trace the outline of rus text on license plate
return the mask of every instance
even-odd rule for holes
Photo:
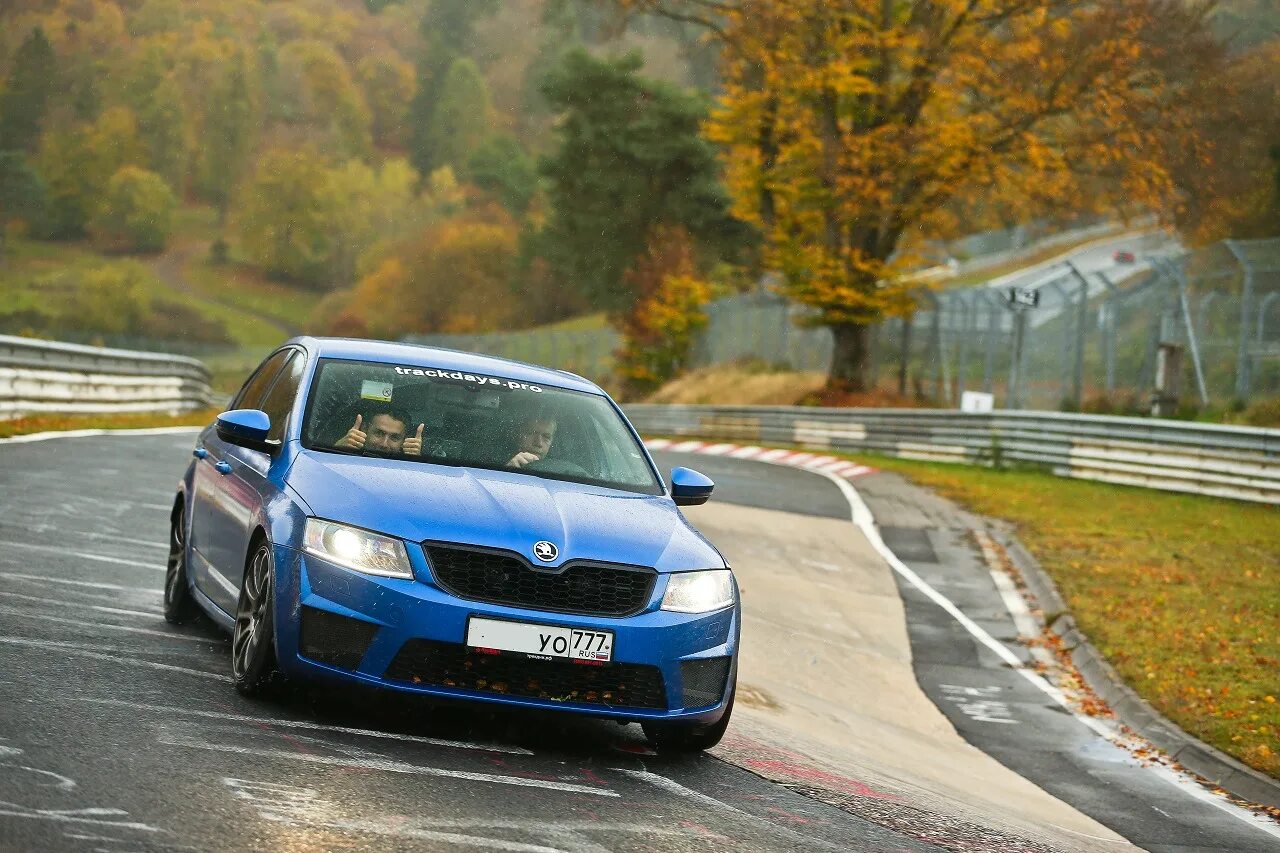
[[[609,631],[564,627],[471,617],[468,624],[466,644],[471,647],[522,653],[538,657],[554,657],[598,661],[611,661],[614,635]]]

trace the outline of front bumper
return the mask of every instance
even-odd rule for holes
[[[660,575],[642,612],[619,618],[558,613],[461,599],[435,585],[421,547],[405,543],[416,580],[380,578],[351,571],[304,552],[277,545],[277,648],[280,667],[288,676],[360,684],[419,694],[582,713],[625,719],[677,719],[705,723],[717,721],[723,712],[725,681],[731,677],[740,629],[737,606],[698,616],[658,610],[668,578]],[[543,662],[503,653],[500,661],[465,648],[467,621],[473,616],[614,632],[613,660],[603,667],[559,661]]]

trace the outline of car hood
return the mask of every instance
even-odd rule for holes
[[[526,474],[302,450],[287,474],[288,483],[312,509],[316,516],[395,536],[413,542],[434,541],[464,543],[514,551],[541,565],[554,566],[569,560],[588,559],[652,567],[662,572],[724,567],[724,561],[716,549],[691,527],[668,497],[640,495],[590,485],[546,479]],[[556,545],[557,559],[545,563],[532,558],[532,546],[543,539]]]

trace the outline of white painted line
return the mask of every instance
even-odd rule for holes
[[[183,641],[189,641],[201,643],[218,642],[210,638],[127,626],[76,619],[63,618],[0,605],[0,613],[5,613],[42,622],[52,622],[88,628],[99,628],[120,631]]]
[[[150,661],[143,659],[123,656],[118,653],[109,654],[93,651],[93,647],[88,647],[78,644],[55,641],[38,640],[20,637],[0,636],[0,643],[12,645],[58,650],[92,659],[102,660],[108,662],[183,673],[224,682],[232,682],[230,676]]]
[[[801,463],[803,467],[810,468],[823,468],[831,464],[841,462],[834,457],[822,455],[807,460]]]
[[[155,589],[132,587],[102,582],[79,581],[63,578],[57,578],[20,573],[0,572],[0,577],[18,579],[43,583],[49,583],[108,590],[133,592],[158,596],[163,596],[163,591]]]
[[[76,823],[106,826],[149,832],[162,832],[159,828],[141,823],[106,820],[88,815],[114,815],[127,816],[127,812],[116,809],[95,809],[57,810],[23,809],[23,807],[1,802],[0,805],[14,806],[13,810],[0,808],[0,816],[15,817],[45,820],[53,822]]]
[[[73,551],[61,547],[9,541],[0,541],[0,547],[13,547],[91,560],[114,564],[165,571],[163,566],[148,565],[136,559],[132,560],[110,557],[83,552]]]
[[[109,607],[98,605],[39,597],[4,591],[0,591],[0,597],[11,598],[52,605],[59,607],[77,607],[115,615],[143,617],[149,620],[153,620],[163,615],[159,610],[152,612]]]
[[[258,717],[236,714],[132,702],[121,700],[81,697],[74,697],[75,701],[168,714],[182,714],[210,719],[239,722],[285,728],[336,732],[374,738],[454,748],[520,755],[534,755],[532,751],[517,746],[495,745],[386,732],[305,721]]]
[[[644,440],[644,444],[649,450],[654,451],[664,450],[669,447],[672,443],[669,439],[654,438],[656,439],[648,439]]]
[[[88,429],[40,432],[0,439],[0,444],[15,443],[26,443],[59,438],[73,438],[112,435],[135,436],[199,433],[205,427],[178,426],[178,427],[143,428],[137,429]]]
[[[573,793],[615,798],[620,796],[617,792],[599,787],[513,776],[444,769],[376,758],[353,758],[219,744],[166,734],[161,735],[158,740],[161,744],[268,758],[280,758],[322,765],[346,767],[395,773],[457,779],[494,784],[536,788]]]
[[[791,451],[783,449],[771,449],[765,451],[756,457],[756,461],[769,462],[776,462],[781,459],[790,455]]]

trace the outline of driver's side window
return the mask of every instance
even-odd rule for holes
[[[293,351],[286,349],[274,354],[258,368],[241,389],[231,404],[231,409],[260,409],[263,398],[280,368]]]

